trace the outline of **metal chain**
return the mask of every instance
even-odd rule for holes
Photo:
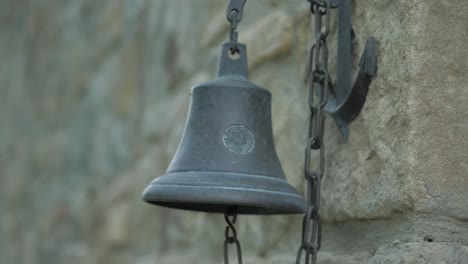
[[[234,210],[233,212],[226,212],[224,216],[227,223],[225,230],[224,252],[224,263],[227,264],[229,263],[229,259],[228,246],[230,244],[235,244],[236,248],[238,263],[242,264],[242,255],[240,243],[238,239],[237,238],[237,232],[234,226],[235,223],[237,219],[237,214]]]
[[[307,184],[307,196],[308,209],[306,213],[303,217],[302,230],[302,242],[297,254],[296,264],[300,264],[302,259],[302,255],[305,255],[305,264],[315,264],[317,261],[317,254],[321,246],[321,225],[319,212],[320,206],[320,197],[321,181],[324,175],[325,157],[325,148],[323,139],[325,115],[324,108],[327,102],[329,85],[328,60],[328,52],[327,41],[330,25],[330,12],[332,0],[309,0],[311,3],[311,11],[315,18],[315,40],[309,50],[308,73],[308,82],[309,94],[308,101],[311,114],[310,117],[307,146],[305,150],[305,156],[304,171]],[[312,152],[318,152],[319,156],[319,160],[313,169],[311,162]]]
[[[242,17],[243,8],[245,4],[246,0],[230,0],[228,6],[226,13],[227,20],[231,23],[230,29],[229,42],[231,43],[231,47],[230,50],[232,54],[238,53],[240,51],[237,47],[238,36],[238,32],[236,30],[238,22],[240,22]]]

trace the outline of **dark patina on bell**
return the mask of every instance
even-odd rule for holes
[[[238,43],[239,58],[234,58],[230,55],[229,44],[224,44],[217,79],[193,87],[189,112],[184,133],[177,151],[172,160],[166,174],[153,180],[143,193],[143,200],[149,203],[165,207],[206,212],[224,213],[234,208],[238,214],[279,214],[304,213],[306,206],[302,196],[290,185],[286,181],[274,147],[271,118],[271,93],[247,80],[247,62],[245,45]]]

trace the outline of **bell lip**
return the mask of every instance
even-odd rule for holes
[[[306,212],[306,205],[302,196],[290,185],[284,180],[268,176],[233,173],[229,172],[170,172],[152,181],[145,189],[142,196],[143,201],[156,205],[176,209],[214,213],[223,213],[232,207],[237,207],[237,214],[254,214],[261,215],[284,214],[300,214]],[[234,184],[239,181],[239,177],[244,177],[249,178],[250,182],[261,181],[265,186],[255,186],[255,188],[250,188],[240,185],[236,187]],[[213,179],[219,179],[226,186],[222,186]],[[196,183],[202,181],[202,183]]]

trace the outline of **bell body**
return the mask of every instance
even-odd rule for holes
[[[238,214],[275,214],[302,213],[305,209],[304,199],[286,181],[274,147],[271,120],[271,96],[270,92],[251,83],[243,75],[226,75],[192,88],[192,94],[188,117],[183,137],[166,173],[152,181],[150,185],[144,190],[143,199],[147,202],[157,205],[174,208],[199,211],[223,213],[235,209]]]

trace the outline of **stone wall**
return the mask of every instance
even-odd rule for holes
[[[207,0],[190,1],[134,0],[97,1],[89,0],[2,0],[0,4],[0,122],[0,263],[90,263],[134,263],[138,264],[221,263],[224,222],[222,216],[170,210],[144,204],[140,199],[141,191],[154,177],[163,174],[176,148],[184,126],[191,85],[214,78],[221,44],[227,37],[228,24],[225,19],[225,1]],[[367,36],[374,35],[378,41],[378,74],[371,86],[363,112],[352,125],[349,143],[343,144],[331,119],[326,122],[327,159],[321,211],[325,222],[320,263],[468,263],[468,79],[467,74],[468,8],[464,1],[354,0],[353,20],[356,37],[353,50],[360,55]],[[239,37],[248,47],[250,80],[272,91],[273,125],[277,151],[289,182],[299,189],[303,190],[302,165],[308,115],[304,77],[307,49],[312,36],[309,8],[305,0],[259,0],[247,2]],[[300,216],[240,217],[238,226],[246,263],[293,263],[300,236]],[[330,50],[334,55],[336,31],[331,30]],[[331,55],[332,71],[336,57]]]

